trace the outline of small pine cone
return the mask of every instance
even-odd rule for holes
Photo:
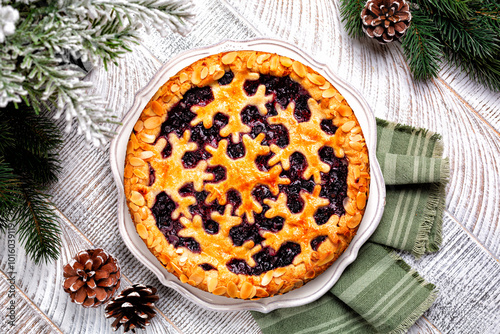
[[[63,285],[65,292],[69,293],[72,301],[85,307],[96,307],[107,302],[113,296],[120,285],[120,270],[117,261],[111,256],[101,249],[94,249],[79,252],[70,263],[63,267],[65,280]]]
[[[135,333],[136,328],[144,329],[145,326],[149,325],[150,320],[155,316],[154,303],[160,298],[156,295],[157,289],[151,286],[147,286],[142,284],[135,284],[130,287],[121,291],[121,293],[108,303],[105,310],[106,319],[112,317],[116,318],[112,325],[114,330],[117,330],[122,324],[124,327],[124,332],[128,332],[130,330]]]
[[[381,44],[391,42],[400,38],[405,34],[409,26],[411,19],[411,14],[408,5],[405,0],[368,0],[361,14],[363,30],[370,38],[374,38]]]

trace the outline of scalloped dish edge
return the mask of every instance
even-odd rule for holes
[[[375,118],[369,106],[358,91],[336,76],[328,65],[316,61],[310,56],[294,46],[282,41],[270,39],[255,39],[246,41],[224,41],[218,44],[181,53],[162,66],[145,87],[137,92],[132,106],[123,119],[123,125],[118,129],[118,133],[110,145],[110,162],[112,171],[118,190],[118,225],[120,233],[126,245],[134,256],[158,277],[161,283],[173,289],[189,300],[205,308],[218,311],[231,311],[252,310],[266,313],[279,308],[300,306],[314,301],[319,298],[335,284],[346,267],[354,261],[360,248],[374,232],[380,221],[385,203],[385,187],[381,170],[375,155],[376,143],[376,127]],[[355,112],[364,133],[369,153],[371,180],[370,193],[365,214],[360,225],[358,232],[345,252],[322,274],[304,286],[286,294],[255,300],[232,299],[212,294],[182,283],[173,274],[169,273],[149,250],[137,233],[126,206],[123,188],[123,172],[126,146],[134,124],[144,107],[162,84],[184,67],[197,60],[212,54],[235,50],[252,50],[276,53],[298,60],[318,71],[339,90]]]

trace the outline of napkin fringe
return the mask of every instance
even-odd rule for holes
[[[398,327],[387,334],[403,334],[407,332],[423,314],[425,312],[431,307],[438,295],[437,290],[433,290],[429,295],[407,318],[403,320],[403,321]]]
[[[394,250],[388,253],[396,262],[398,265],[406,271],[421,285],[430,291],[430,293],[427,297],[419,306],[414,309],[412,313],[405,318],[396,328],[386,334],[403,334],[407,332],[409,328],[413,326],[418,319],[431,307],[438,295],[438,291],[435,285],[426,281],[417,271],[411,268]]]
[[[444,158],[441,168],[441,182],[432,184],[430,198],[424,210],[424,220],[417,233],[415,244],[411,252],[418,259],[427,252],[437,252],[442,242],[442,217],[445,206],[445,188],[449,179],[449,159]],[[441,140],[441,135],[428,130],[398,123],[395,126],[394,130],[408,133],[414,135],[420,135],[425,136],[430,135],[430,140],[436,142],[432,154],[432,158],[441,158],[444,151],[444,146]],[[391,122],[377,118],[377,125],[385,127],[392,123]]]
[[[413,126],[397,123],[396,124],[393,130],[397,131],[404,132],[414,135],[421,135],[425,136],[429,133],[431,133],[430,140],[435,141],[437,146],[434,148],[433,157],[438,157],[442,156],[443,150],[443,145],[441,141],[442,136],[440,134],[436,133],[424,128],[418,128]],[[383,127],[387,127],[391,122],[376,117],[376,124]]]
[[[449,175],[443,175],[443,183],[435,183],[431,185],[431,194],[424,210],[424,220],[416,236],[416,240],[413,248],[411,252],[418,259],[427,252],[435,252],[439,250],[442,242],[442,217],[445,206],[444,195],[445,197],[445,189]]]

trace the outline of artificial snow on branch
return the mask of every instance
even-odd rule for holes
[[[56,181],[61,168],[58,152],[63,140],[54,119],[65,118],[67,132],[76,123],[78,133],[83,133],[88,141],[98,146],[106,142],[111,133],[108,125],[114,121],[102,97],[88,94],[93,83],[82,80],[85,74],[81,67],[84,62],[102,62],[106,70],[111,63],[117,64],[117,59],[131,50],[131,44],[139,41],[138,29],[142,26],[153,27],[163,34],[171,31],[186,35],[193,22],[191,1],[169,0],[22,0],[16,1],[0,0],[0,232],[14,224],[21,243],[34,263],[51,261],[58,257],[61,245],[58,215],[47,193],[49,185]]]
[[[106,123],[113,120],[106,116],[105,102],[98,96],[93,96],[88,94],[91,83],[82,81],[83,73],[77,69],[75,65],[64,61],[63,54],[71,54],[73,58],[81,57],[83,61],[97,62],[101,60],[107,69],[109,63],[116,63],[118,58],[131,50],[130,45],[139,41],[137,30],[144,25],[148,30],[151,25],[163,35],[171,31],[183,34],[188,32],[193,22],[192,5],[190,1],[170,0],[82,0],[25,1],[4,1],[0,8],[0,109],[11,102],[18,104],[22,101],[32,108],[35,113],[39,113],[42,107],[55,107],[55,119],[64,115],[69,129],[76,118],[78,133],[85,133],[86,138],[96,145],[103,144],[111,134]]]

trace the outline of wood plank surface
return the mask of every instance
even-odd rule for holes
[[[499,333],[500,314],[499,310],[500,300],[500,263],[490,255],[487,250],[480,246],[471,234],[467,233],[451,215],[445,213],[443,226],[444,232],[443,246],[439,252],[422,257],[420,260],[415,260],[410,254],[401,254],[404,259],[425,278],[436,285],[439,291],[438,298],[430,309],[423,315],[439,330],[444,333]]]
[[[500,267],[498,260],[500,253],[500,172],[500,135],[499,96],[470,81],[453,68],[443,68],[438,79],[425,83],[413,82],[399,45],[381,47],[372,42],[352,40],[346,35],[338,14],[339,4],[335,0],[308,1],[286,0],[278,1],[209,0],[196,2],[197,24],[187,37],[171,34],[164,38],[157,33],[143,34],[143,43],[119,61],[119,67],[111,66],[108,72],[97,66],[85,79],[95,83],[91,93],[99,94],[107,100],[112,113],[120,119],[130,109],[135,93],[147,83],[161,65],[179,52],[229,39],[241,40],[264,36],[282,39],[298,46],[319,60],[329,64],[336,73],[362,92],[376,116],[417,126],[427,127],[442,134],[445,147],[445,155],[449,157],[452,173],[447,191],[447,211],[445,216],[443,248],[439,252],[416,261],[407,254],[402,254],[406,261],[440,289],[440,295],[429,311],[410,329],[409,333],[499,333]],[[111,321],[104,318],[104,308],[86,310],[71,302],[62,288],[62,266],[79,251],[91,247],[102,247],[117,257],[122,265],[123,287],[133,283],[151,284],[159,288],[158,315],[145,333],[261,333],[249,312],[224,313],[205,310],[183,298],[173,290],[162,286],[153,274],[137,261],[124,245],[117,229],[117,191],[111,173],[107,148],[91,147],[74,131],[65,135],[62,151],[63,167],[59,182],[50,190],[63,230],[63,245],[61,258],[52,264],[36,266],[26,257],[18,243],[15,266],[17,272],[24,273],[16,278],[16,298],[19,320],[13,329],[4,320],[0,320],[0,333],[25,333],[29,330],[39,333],[111,333]],[[0,252],[0,317],[10,301],[5,292],[8,287],[7,252]],[[0,234],[0,247],[7,250],[7,237]]]
[[[1,307],[0,314],[3,321],[0,322],[0,333],[9,333],[13,332],[22,333],[34,332],[39,333],[62,333],[59,327],[54,324],[17,286],[12,287],[11,278],[11,274],[0,271],[0,303]],[[12,314],[14,318],[9,318]]]
[[[468,229],[476,235],[483,245],[498,257],[500,253],[500,179],[500,134],[498,121],[500,117],[500,94],[491,91],[469,80],[456,69],[445,68],[440,73],[443,77],[425,82],[414,82],[399,45],[395,43],[383,46],[366,38],[358,40],[350,38],[345,31],[340,20],[340,6],[338,1],[328,0],[315,1],[309,0],[284,0],[280,2],[225,0],[229,6],[264,36],[282,39],[294,44],[331,67],[334,72],[361,92],[377,117],[433,130],[442,134],[445,147],[445,155],[450,158],[452,175],[447,194],[447,209]],[[454,73],[459,79],[454,80]]]
[[[53,201],[66,219],[76,226],[96,247],[102,247],[117,257],[122,264],[122,272],[131,282],[149,284],[159,288],[160,300],[156,305],[183,333],[255,333],[260,331],[248,312],[226,313],[208,311],[191,303],[172,290],[161,285],[155,276],[136,260],[123,243],[117,227],[117,192],[111,172],[107,150],[96,148],[89,146],[77,135],[70,133],[65,139],[62,156],[66,156],[60,182],[52,188],[51,192]],[[88,79],[95,83],[94,92],[100,92],[110,101],[110,105],[121,106],[115,111],[122,116],[132,104],[134,94],[145,84],[160,65],[143,47],[137,47],[134,52],[121,61],[119,67],[113,67],[107,72],[99,68],[92,72]],[[99,327],[99,333],[111,332],[108,322],[105,327]],[[119,87],[125,94],[112,94],[113,87]],[[83,329],[72,328],[70,333],[77,333]],[[72,249],[69,253],[75,254],[78,250]]]

